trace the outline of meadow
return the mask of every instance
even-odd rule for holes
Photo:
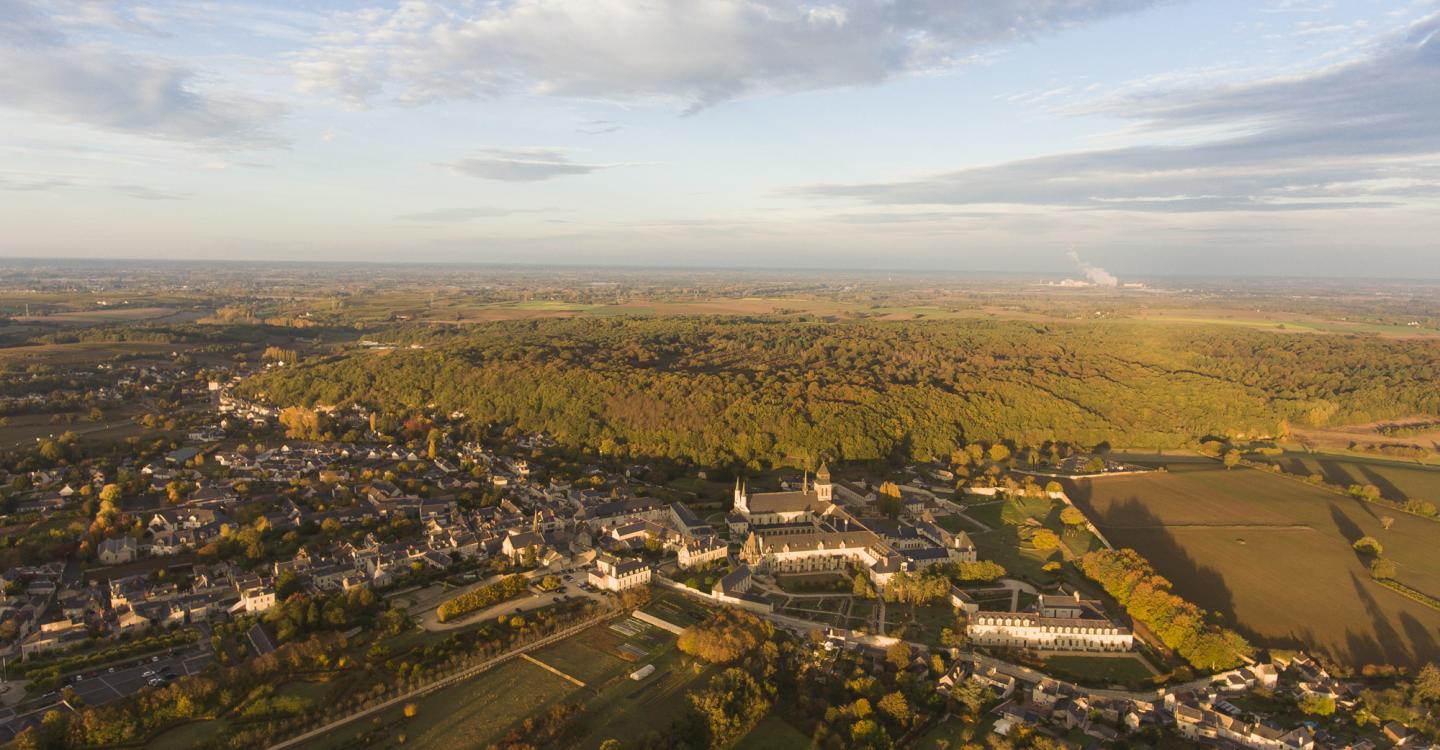
[[[1440,613],[1370,581],[1367,560],[1350,546],[1362,536],[1374,536],[1399,567],[1398,579],[1423,592],[1440,592],[1440,556],[1435,553],[1436,522],[1371,504],[1289,477],[1247,468],[1227,470],[1218,464],[1175,463],[1165,472],[1068,482],[1067,491],[1115,546],[1135,548],[1176,585],[1176,593],[1222,615],[1225,621],[1262,646],[1314,649],[1348,664],[1387,663],[1413,666],[1440,658]],[[1384,529],[1382,518],[1393,517],[1391,528]]]

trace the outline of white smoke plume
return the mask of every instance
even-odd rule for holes
[[[1080,268],[1090,282],[1097,286],[1108,287],[1117,287],[1119,282],[1116,277],[1103,269],[1083,261],[1075,250],[1071,249],[1067,252],[1067,256]]]

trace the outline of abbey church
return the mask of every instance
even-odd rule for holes
[[[774,573],[798,573],[842,570],[853,567],[866,571],[877,586],[883,587],[896,572],[918,570],[933,563],[976,560],[975,546],[964,532],[952,534],[923,519],[894,520],[881,516],[853,515],[836,501],[829,467],[822,464],[812,483],[807,473],[797,491],[750,493],[743,483],[736,483],[733,511],[727,520],[734,538],[745,538],[740,557],[754,569]]]

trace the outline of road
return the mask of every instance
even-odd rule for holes
[[[335,731],[345,725],[416,699],[434,691],[459,683],[529,652],[557,643],[605,621],[627,614],[623,609],[603,614],[482,663],[382,703],[271,746],[268,750],[286,750]]]
[[[440,622],[437,611],[442,602],[480,586],[492,583],[501,577],[445,592],[440,596],[423,594],[418,598],[421,603],[412,606],[407,610],[423,630],[435,632],[465,627],[502,616],[531,611],[557,602],[566,597],[573,599],[587,597],[598,600],[603,598],[601,594],[584,590],[578,585],[584,580],[585,570],[554,572],[564,583],[563,588],[554,592],[532,593],[517,599],[512,599],[447,622]],[[549,571],[537,571],[531,579],[553,574]]]

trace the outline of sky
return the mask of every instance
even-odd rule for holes
[[[0,0],[0,256],[692,266],[1102,273],[1116,277],[1196,274],[1440,278],[1440,0],[1202,0],[835,0],[807,3],[766,0],[408,0],[388,3],[57,0]]]

